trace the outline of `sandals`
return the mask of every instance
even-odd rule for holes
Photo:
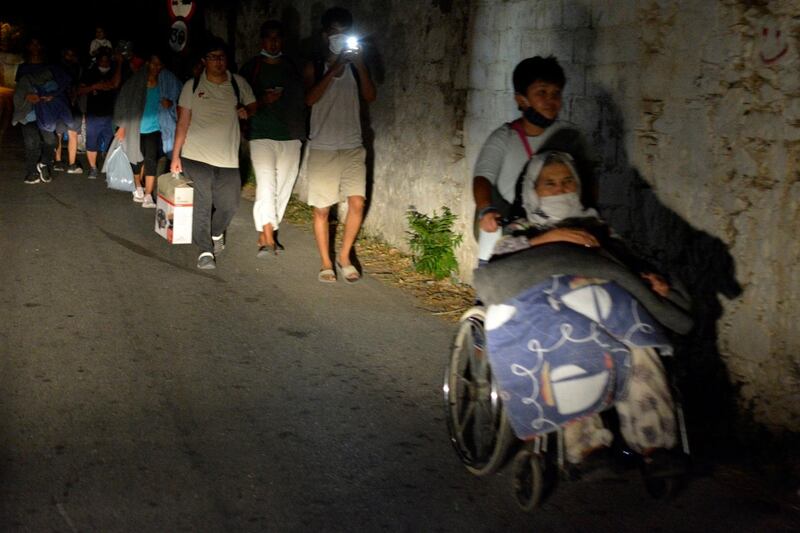
[[[264,246],[259,246],[258,251],[256,255],[257,258],[266,258],[272,255],[278,256],[278,246],[262,245]]]
[[[342,276],[347,283],[354,284],[361,280],[361,276],[356,268],[352,264],[348,265],[343,265],[336,261],[336,266],[341,273]]]
[[[336,283],[336,272],[332,269],[321,269],[318,274],[318,281],[322,283]]]

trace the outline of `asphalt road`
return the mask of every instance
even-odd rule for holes
[[[282,230],[287,252],[276,260],[257,260],[250,202],[243,201],[214,272],[195,269],[196,251],[192,245],[169,245],[153,232],[154,212],[132,203],[128,194],[107,190],[104,181],[60,174],[49,184],[23,185],[20,132],[10,129],[0,152],[0,457],[0,529],[4,531],[712,531],[791,531],[800,525],[796,509],[770,499],[755,487],[718,473],[695,478],[674,502],[653,501],[642,489],[636,471],[562,486],[535,515],[522,514],[511,499],[508,472],[480,480],[465,472],[449,445],[440,397],[441,374],[455,327],[417,308],[411,297],[368,276],[359,285],[317,283],[318,261],[310,232],[286,224]]]

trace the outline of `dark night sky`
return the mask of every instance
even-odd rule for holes
[[[153,44],[166,45],[169,25],[167,10],[167,0],[133,0],[126,2],[115,0],[63,0],[57,3],[32,0],[3,0],[0,6],[0,21],[7,20],[27,28],[35,28],[43,35],[51,50],[60,48],[60,44],[70,44],[78,47],[81,51],[88,50],[89,43],[94,37],[94,29],[97,24],[105,25],[109,39],[115,43],[119,39],[149,41]],[[122,10],[121,15],[116,12]]]

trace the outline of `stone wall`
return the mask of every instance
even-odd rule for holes
[[[478,22],[472,41],[467,129],[467,161],[473,162],[480,144],[499,116],[513,117],[509,74],[518,60],[527,56],[553,54],[562,61],[569,77],[563,117],[576,122],[590,137],[598,153],[602,211],[616,229],[638,244],[642,250],[680,276],[697,298],[698,329],[690,340],[688,372],[696,374],[696,388],[709,396],[737,391],[740,399],[758,421],[774,428],[800,429],[800,331],[793,323],[800,314],[800,276],[795,266],[800,258],[800,246],[793,235],[800,221],[800,79],[797,75],[800,22],[796,17],[800,1],[598,1],[542,0],[536,1],[476,2],[473,17]]]
[[[365,225],[366,230],[406,249],[406,213],[410,205],[427,214],[444,206],[461,206],[469,203],[465,181],[468,172],[464,157],[463,125],[466,109],[467,69],[468,3],[439,0],[432,2],[386,1],[379,2],[338,2],[353,12],[356,21],[354,31],[361,36],[369,65],[378,88],[378,99],[369,108],[367,141],[369,154],[369,210]],[[235,35],[237,60],[240,64],[258,51],[258,27],[266,18],[278,18],[286,22],[291,34],[288,45],[292,52],[304,59],[311,55],[319,45],[320,16],[326,7],[318,2],[301,1],[297,2],[242,2],[238,10]],[[224,9],[209,9],[206,24],[216,33],[224,36],[227,25]],[[301,175],[297,189],[302,194],[304,181]]]
[[[563,64],[569,78],[562,116],[583,128],[597,153],[603,215],[647,255],[683,280],[696,298],[697,329],[684,346],[684,368],[695,409],[702,404],[710,415],[725,407],[725,399],[735,397],[761,422],[770,427],[800,430],[800,332],[793,322],[800,314],[800,275],[796,268],[800,247],[793,234],[800,225],[800,81],[797,75],[800,29],[799,0],[652,0],[496,0],[404,2],[386,0],[382,2],[341,2],[355,13],[359,31],[369,39],[379,98],[370,108],[374,133],[374,178],[367,229],[402,247],[405,241],[405,211],[410,204],[427,214],[445,204],[462,218],[458,229],[468,236],[458,253],[464,280],[469,280],[475,252],[471,237],[471,169],[483,140],[494,127],[517,116],[509,78],[514,65],[525,56],[554,54]],[[308,52],[323,7],[319,2],[270,2],[267,13],[257,2],[242,2],[236,26],[239,58],[255,53],[258,24],[268,15],[285,18],[296,31],[295,47]]]

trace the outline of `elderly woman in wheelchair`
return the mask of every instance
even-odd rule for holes
[[[689,452],[680,411],[674,400],[660,356],[673,353],[666,329],[685,334],[691,328],[686,297],[628,249],[592,209],[584,208],[580,200],[580,181],[569,154],[548,151],[531,159],[519,190],[525,215],[507,225],[489,263],[475,271],[475,287],[487,309],[474,308],[463,316],[445,382],[451,440],[470,471],[480,476],[499,468],[514,438],[525,443],[515,462],[515,494],[523,508],[530,509],[540,501],[547,445],[556,434],[560,470],[576,470],[590,456],[612,444],[613,433],[605,428],[599,414],[613,406],[617,412],[621,434],[628,448],[639,455],[647,487],[680,474],[682,465],[671,451],[681,441],[684,452]]]

